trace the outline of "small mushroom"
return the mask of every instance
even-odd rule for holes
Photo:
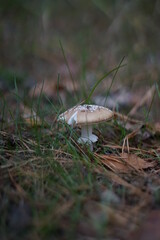
[[[91,147],[91,151],[93,148],[92,143],[95,143],[98,139],[98,137],[96,135],[92,134],[92,130],[93,124],[102,122],[110,120],[113,116],[113,112],[107,108],[101,106],[93,105],[89,105],[85,104],[87,105],[79,105],[68,110],[61,114],[58,119],[59,120],[67,122],[67,124],[71,125],[72,127],[75,126],[80,126],[81,128],[81,136],[78,140],[79,143],[88,143]]]

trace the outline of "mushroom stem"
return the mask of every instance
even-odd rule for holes
[[[87,126],[89,125],[85,125],[81,127],[81,137],[84,138],[89,138],[90,136],[91,134],[92,136],[92,125]]]
[[[92,134],[92,125],[85,125],[81,127],[81,136],[78,140],[79,143],[93,143],[97,141],[98,139],[98,137],[96,135]]]

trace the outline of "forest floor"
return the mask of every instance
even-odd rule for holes
[[[157,1],[141,3],[125,3],[122,10],[118,3],[113,4],[95,0],[90,3],[83,1],[79,4],[66,1],[62,4],[58,2],[38,5],[35,1],[28,5],[26,1],[10,5],[12,1],[7,0],[0,12],[1,23],[0,34],[1,43],[0,52],[0,214],[0,239],[86,239],[135,240],[160,239],[159,225],[160,219],[160,138],[159,103],[160,99],[159,76],[159,56],[156,50],[159,46],[159,36],[156,23],[159,15],[156,11]],[[108,72],[118,66],[124,55],[125,66],[109,75],[96,87],[90,103],[106,106],[114,111],[114,118],[110,121],[95,125],[93,131],[99,138],[98,142],[94,144],[92,152],[87,146],[79,145],[77,141],[80,134],[80,127],[72,128],[61,122],[57,121],[59,114],[69,108],[81,103],[86,99],[96,83]],[[150,11],[154,11],[153,17]]]

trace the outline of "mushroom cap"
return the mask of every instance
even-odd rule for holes
[[[87,105],[79,105],[68,110],[63,113],[59,116],[58,120],[62,120],[66,121],[69,125],[80,125],[78,126],[85,125],[90,125],[96,123],[102,122],[110,120],[113,116],[113,112],[109,109],[101,106],[93,105],[89,105],[85,104]]]

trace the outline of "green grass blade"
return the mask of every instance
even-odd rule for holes
[[[107,93],[105,101],[105,106],[108,98],[108,96],[110,91],[112,87],[114,81],[118,72],[119,68],[124,60],[125,57],[123,57],[120,62],[118,66],[117,71],[116,69],[110,85],[109,90],[108,88]]]
[[[58,72],[57,81],[57,94],[58,100],[60,104],[60,106],[63,106],[63,102],[60,95],[59,90],[59,84],[60,78],[60,74]]]
[[[158,84],[157,83],[155,84],[158,95],[159,99],[160,97],[160,90]]]
[[[75,93],[76,93],[75,81],[74,80],[69,66],[67,58],[65,54],[65,52],[62,44],[60,40],[59,41],[60,47],[65,61],[69,74],[72,81],[74,92],[75,99],[78,100],[78,99]]]
[[[117,71],[122,67],[126,66],[126,64],[121,65],[122,62],[124,58],[123,58],[120,63],[118,67],[113,68],[112,70],[108,72],[99,79],[95,84],[91,90],[89,94],[87,100],[86,98],[85,103],[88,104],[89,103],[92,96],[94,92],[97,87],[102,81],[103,80],[109,75],[113,72]]]

